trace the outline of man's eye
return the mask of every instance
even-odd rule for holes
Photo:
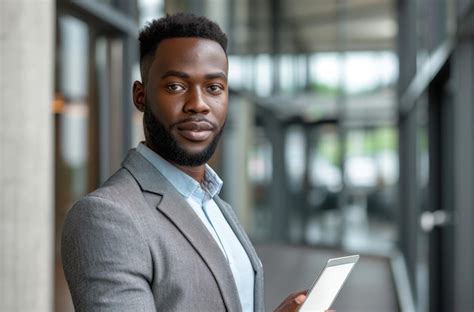
[[[184,87],[178,84],[171,84],[167,86],[167,89],[172,92],[178,92],[184,90]]]
[[[215,93],[221,93],[219,92],[223,91],[223,87],[219,85],[215,84],[216,85],[210,85],[208,88],[210,92]]]

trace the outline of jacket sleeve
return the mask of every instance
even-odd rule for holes
[[[85,311],[89,312],[100,311],[132,311],[155,312],[156,310],[150,285],[152,277],[152,262],[148,245],[131,217],[129,212],[118,204],[107,199],[91,196],[87,196],[77,203],[69,212],[63,228],[61,247],[61,254],[64,271],[71,293],[75,308],[77,312]]]

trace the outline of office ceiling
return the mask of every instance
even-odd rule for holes
[[[325,51],[356,50],[393,50],[397,31],[394,0],[261,0],[259,1],[235,1],[233,10],[227,15],[233,20],[230,26],[231,44],[231,53],[236,54],[275,53],[305,53]]]

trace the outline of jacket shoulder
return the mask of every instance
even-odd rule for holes
[[[108,179],[98,188],[92,192],[88,194],[81,199],[82,200],[86,199],[90,197],[96,197],[105,199],[113,202],[118,200],[122,201],[124,198],[128,197],[132,194],[138,194],[142,192],[140,186],[133,176],[127,169],[121,168]]]

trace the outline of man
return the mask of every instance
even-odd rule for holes
[[[62,243],[62,257],[64,269],[76,311],[263,311],[263,276],[262,265],[230,206],[217,196],[223,182],[206,163],[213,154],[225,124],[228,100],[226,36],[216,24],[203,17],[185,14],[177,14],[153,21],[140,34],[140,65],[142,81],[133,84],[133,100],[136,108],[144,113],[143,122],[146,141],[130,151],[119,170],[100,188],[77,202],[69,212],[65,222]],[[297,293],[290,296],[278,307],[278,311],[293,311],[305,296]]]

